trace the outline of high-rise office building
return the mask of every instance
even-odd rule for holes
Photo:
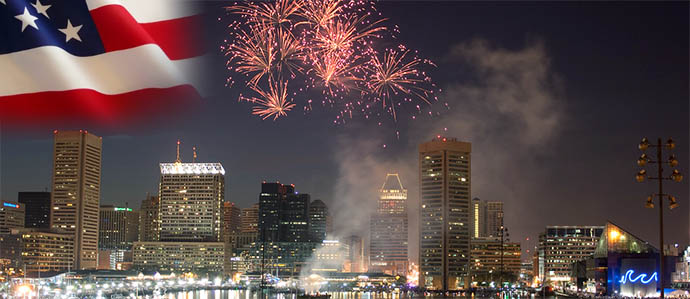
[[[395,275],[405,275],[407,270],[408,260],[408,226],[407,203],[407,190],[403,187],[398,174],[388,174],[379,192],[378,205],[377,212],[371,216],[370,223],[370,262],[369,269]]]
[[[50,228],[50,218],[51,196],[51,192],[18,192],[18,202],[25,207],[25,220],[24,227],[29,228],[41,228],[46,229]]]
[[[99,249],[106,250],[131,250],[133,243],[138,240],[139,230],[139,217],[138,212],[134,211],[130,208],[124,207],[118,207],[110,205],[101,205],[100,210],[99,237]]]
[[[318,199],[311,202],[309,208],[309,228],[312,242],[321,242],[326,239],[327,233],[327,220],[329,216],[328,208],[324,202]]]
[[[500,237],[501,233],[501,228],[504,224],[503,202],[497,201],[488,201],[484,203],[484,209],[485,209],[483,221],[485,225],[485,231],[482,237]]]
[[[51,228],[63,230],[74,235],[74,269],[95,269],[97,265],[99,212],[101,173],[102,138],[82,130],[78,131],[56,131],[54,133],[53,168],[51,202]]]
[[[146,199],[142,201],[139,213],[139,234],[138,241],[145,242],[151,242],[159,240],[158,230],[159,224],[158,225],[159,218],[160,204],[159,197],[154,195],[148,195],[147,193]]]
[[[540,234],[538,251],[539,257],[538,274],[541,281],[548,281],[554,283],[569,281],[571,270],[573,263],[583,260],[593,254],[597,246],[599,239],[604,231],[605,226],[547,226],[544,232]]]
[[[241,210],[238,206],[231,202],[223,202],[223,235],[227,236],[233,233],[240,232],[241,228]]]
[[[160,175],[159,195],[160,199],[159,226],[160,241],[185,241],[208,242],[222,242],[222,204],[225,190],[224,179],[225,170],[220,163],[182,163],[179,159],[174,163],[160,163]]]
[[[241,232],[258,232],[259,207],[259,204],[255,204],[250,207],[242,209],[241,212]]]
[[[6,234],[10,233],[11,229],[22,228],[24,227],[25,219],[25,205],[15,202],[0,200],[0,233]]]
[[[180,142],[177,141],[177,160],[173,163],[160,163],[158,230],[158,241],[143,241],[135,242],[133,248],[133,268],[144,270],[196,271],[224,274],[226,244],[222,239],[223,223],[223,206],[225,186],[225,171],[221,163],[183,163],[180,158]]]
[[[261,192],[259,196],[259,216],[258,220],[259,226],[259,241],[276,242],[280,240],[281,212],[282,204],[288,194],[294,193],[294,185],[285,185],[278,182],[272,183],[263,182],[261,186]]]
[[[438,137],[428,142],[419,145],[420,219],[420,266],[420,286],[437,290],[454,290],[469,287],[470,227],[471,163],[471,143],[458,141],[453,138]]]
[[[295,193],[288,194],[282,202],[279,214],[280,216],[279,239],[280,242],[310,242],[310,203],[310,194],[293,192]]]

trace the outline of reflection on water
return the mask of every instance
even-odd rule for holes
[[[193,291],[186,291],[167,293],[160,297],[163,299],[263,299],[297,299],[297,294],[272,293],[262,296],[261,292],[245,290],[197,290]],[[419,294],[399,293],[360,292],[331,292],[331,299],[400,299],[423,298],[466,298],[470,299],[491,298],[541,298],[541,296],[518,296],[507,294],[500,296],[496,295],[492,296],[469,296],[465,297],[461,296],[452,297],[442,296],[424,296]],[[556,296],[549,296],[545,299],[553,299],[564,298]]]

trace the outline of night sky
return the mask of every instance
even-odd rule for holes
[[[172,115],[152,126],[113,129],[81,126],[60,127],[56,129],[83,128],[103,137],[102,204],[126,204],[137,208],[147,192],[157,193],[158,163],[175,161],[175,140],[182,139],[183,160],[190,161],[193,144],[199,148],[199,161],[221,162],[226,170],[226,199],[246,208],[257,201],[262,179],[295,184],[297,190],[325,201],[336,215],[337,234],[362,233],[368,225],[368,213],[387,172],[398,172],[409,193],[412,244],[416,243],[418,202],[417,145],[439,134],[472,143],[472,197],[505,202],[505,222],[513,241],[523,241],[523,249],[531,249],[545,225],[604,225],[608,219],[653,244],[658,244],[658,210],[644,209],[645,198],[656,189],[654,183],[635,183],[637,144],[641,138],[675,137],[680,171],[686,175],[683,183],[666,183],[666,190],[677,197],[681,208],[666,212],[666,242],[687,245],[689,238],[689,149],[688,2],[638,3],[544,3],[512,2],[502,3],[385,1],[376,5],[389,24],[401,27],[396,43],[403,43],[439,65],[429,72],[442,90],[439,102],[430,108],[441,115],[411,119],[408,112],[395,123],[385,116],[368,120],[356,118],[343,125],[333,125],[334,110],[320,107],[305,115],[301,108],[274,122],[251,115],[251,104],[237,102],[238,93],[247,89],[225,87],[224,57],[217,50],[224,37],[223,13],[216,2],[208,4],[207,34],[213,55],[204,77],[209,86],[204,104],[182,115]],[[19,133],[5,129],[0,140],[0,197],[16,201],[18,191],[39,191],[50,187],[52,144],[52,130]],[[447,102],[451,110],[446,110],[441,103]]]

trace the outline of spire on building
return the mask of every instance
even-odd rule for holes
[[[176,158],[175,163],[181,163],[180,152],[180,145],[181,143],[179,139],[177,141],[176,154]]]

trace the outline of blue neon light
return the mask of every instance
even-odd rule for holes
[[[8,207],[15,208],[19,208],[19,205],[15,204],[11,204],[11,203],[4,202],[3,205],[3,206]]]
[[[640,274],[636,276],[633,279],[634,271],[635,270],[628,270],[621,278],[620,283],[622,284],[626,284],[627,282],[634,283],[638,281],[638,279],[641,283],[645,284],[649,284],[652,280],[657,281],[657,272],[653,272],[653,274],[647,278],[647,274]]]

